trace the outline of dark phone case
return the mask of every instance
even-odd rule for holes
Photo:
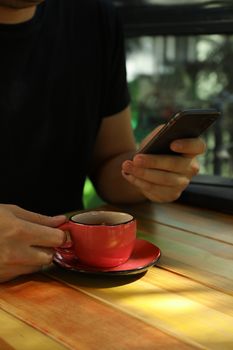
[[[169,120],[165,126],[158,132],[159,133],[143,147],[136,153],[156,154],[168,154],[175,153],[170,148],[171,142],[177,139],[188,138],[194,138],[199,136],[220,116],[220,112],[213,109],[204,110],[194,109],[192,110],[186,110],[179,112]]]

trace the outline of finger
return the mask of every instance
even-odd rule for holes
[[[27,244],[31,246],[52,247],[58,247],[64,244],[66,240],[66,233],[63,231],[57,228],[53,228],[33,223],[27,221],[19,220],[17,227],[18,235],[18,236],[20,240],[29,243]]]
[[[38,247],[33,247],[32,246],[34,259],[33,260],[33,264],[37,266],[50,265],[52,262],[54,257],[55,251],[54,249],[50,249]]]
[[[171,149],[176,152],[184,154],[193,155],[203,154],[204,153],[206,149],[206,145],[204,141],[200,138],[194,138],[196,139],[188,138],[187,139],[175,140],[175,141],[171,143]]]
[[[162,125],[161,125],[157,127],[145,137],[142,141],[140,145],[140,148],[144,147],[156,134],[158,134],[159,131],[163,128],[164,124]]]
[[[132,175],[127,175],[123,173],[122,175],[133,185],[148,199],[155,202],[170,202],[175,200],[179,198],[182,192],[182,190],[178,188],[159,185],[154,184],[135,177]]]
[[[189,158],[179,156],[159,155],[136,155],[132,161],[126,160],[122,165],[122,169],[127,173],[133,173],[133,171],[136,167],[141,168],[145,168],[150,169],[159,170],[181,174],[195,174],[199,169],[197,161],[193,161]]]
[[[181,189],[183,189],[187,187],[190,181],[190,180],[187,176],[176,173],[165,171],[155,170],[143,168],[135,167],[133,167],[132,171],[127,173],[132,175],[136,178],[143,180],[152,184],[171,187],[177,187]]]
[[[22,249],[20,253],[13,255],[11,254],[10,258],[8,259],[8,263],[4,265],[7,266],[11,266],[14,270],[17,265],[17,267],[24,266],[31,266],[31,265],[35,266],[50,265],[53,260],[54,255],[56,250],[52,249],[37,247],[28,247],[23,249]]]
[[[8,206],[15,215],[19,218],[34,223],[38,223],[36,224],[52,227],[56,227],[64,223],[67,219],[65,215],[60,215],[52,217],[32,212],[26,210],[14,205],[8,205]]]

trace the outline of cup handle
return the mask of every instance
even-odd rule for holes
[[[64,249],[68,249],[72,247],[73,245],[73,244],[70,233],[70,223],[68,222],[65,223],[57,227],[59,229],[60,229],[64,231],[66,235],[66,240],[63,244],[63,245],[59,247],[60,250],[60,248]],[[69,234],[66,233],[68,232]]]

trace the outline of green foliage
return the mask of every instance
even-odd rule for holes
[[[85,182],[84,188],[83,195],[84,208],[87,209],[95,208],[105,203],[104,202],[101,198],[100,198],[96,192],[94,187],[91,181],[87,178]]]

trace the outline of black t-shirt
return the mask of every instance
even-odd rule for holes
[[[9,203],[16,204],[26,209],[51,215],[82,208],[82,194],[84,182],[89,170],[96,135],[102,118],[116,113],[124,109],[129,103],[126,81],[123,40],[118,18],[108,1],[100,0],[48,0],[38,6],[34,19],[27,22],[15,25],[0,25],[0,128],[1,132],[0,143],[1,166],[0,177],[0,203]]]

